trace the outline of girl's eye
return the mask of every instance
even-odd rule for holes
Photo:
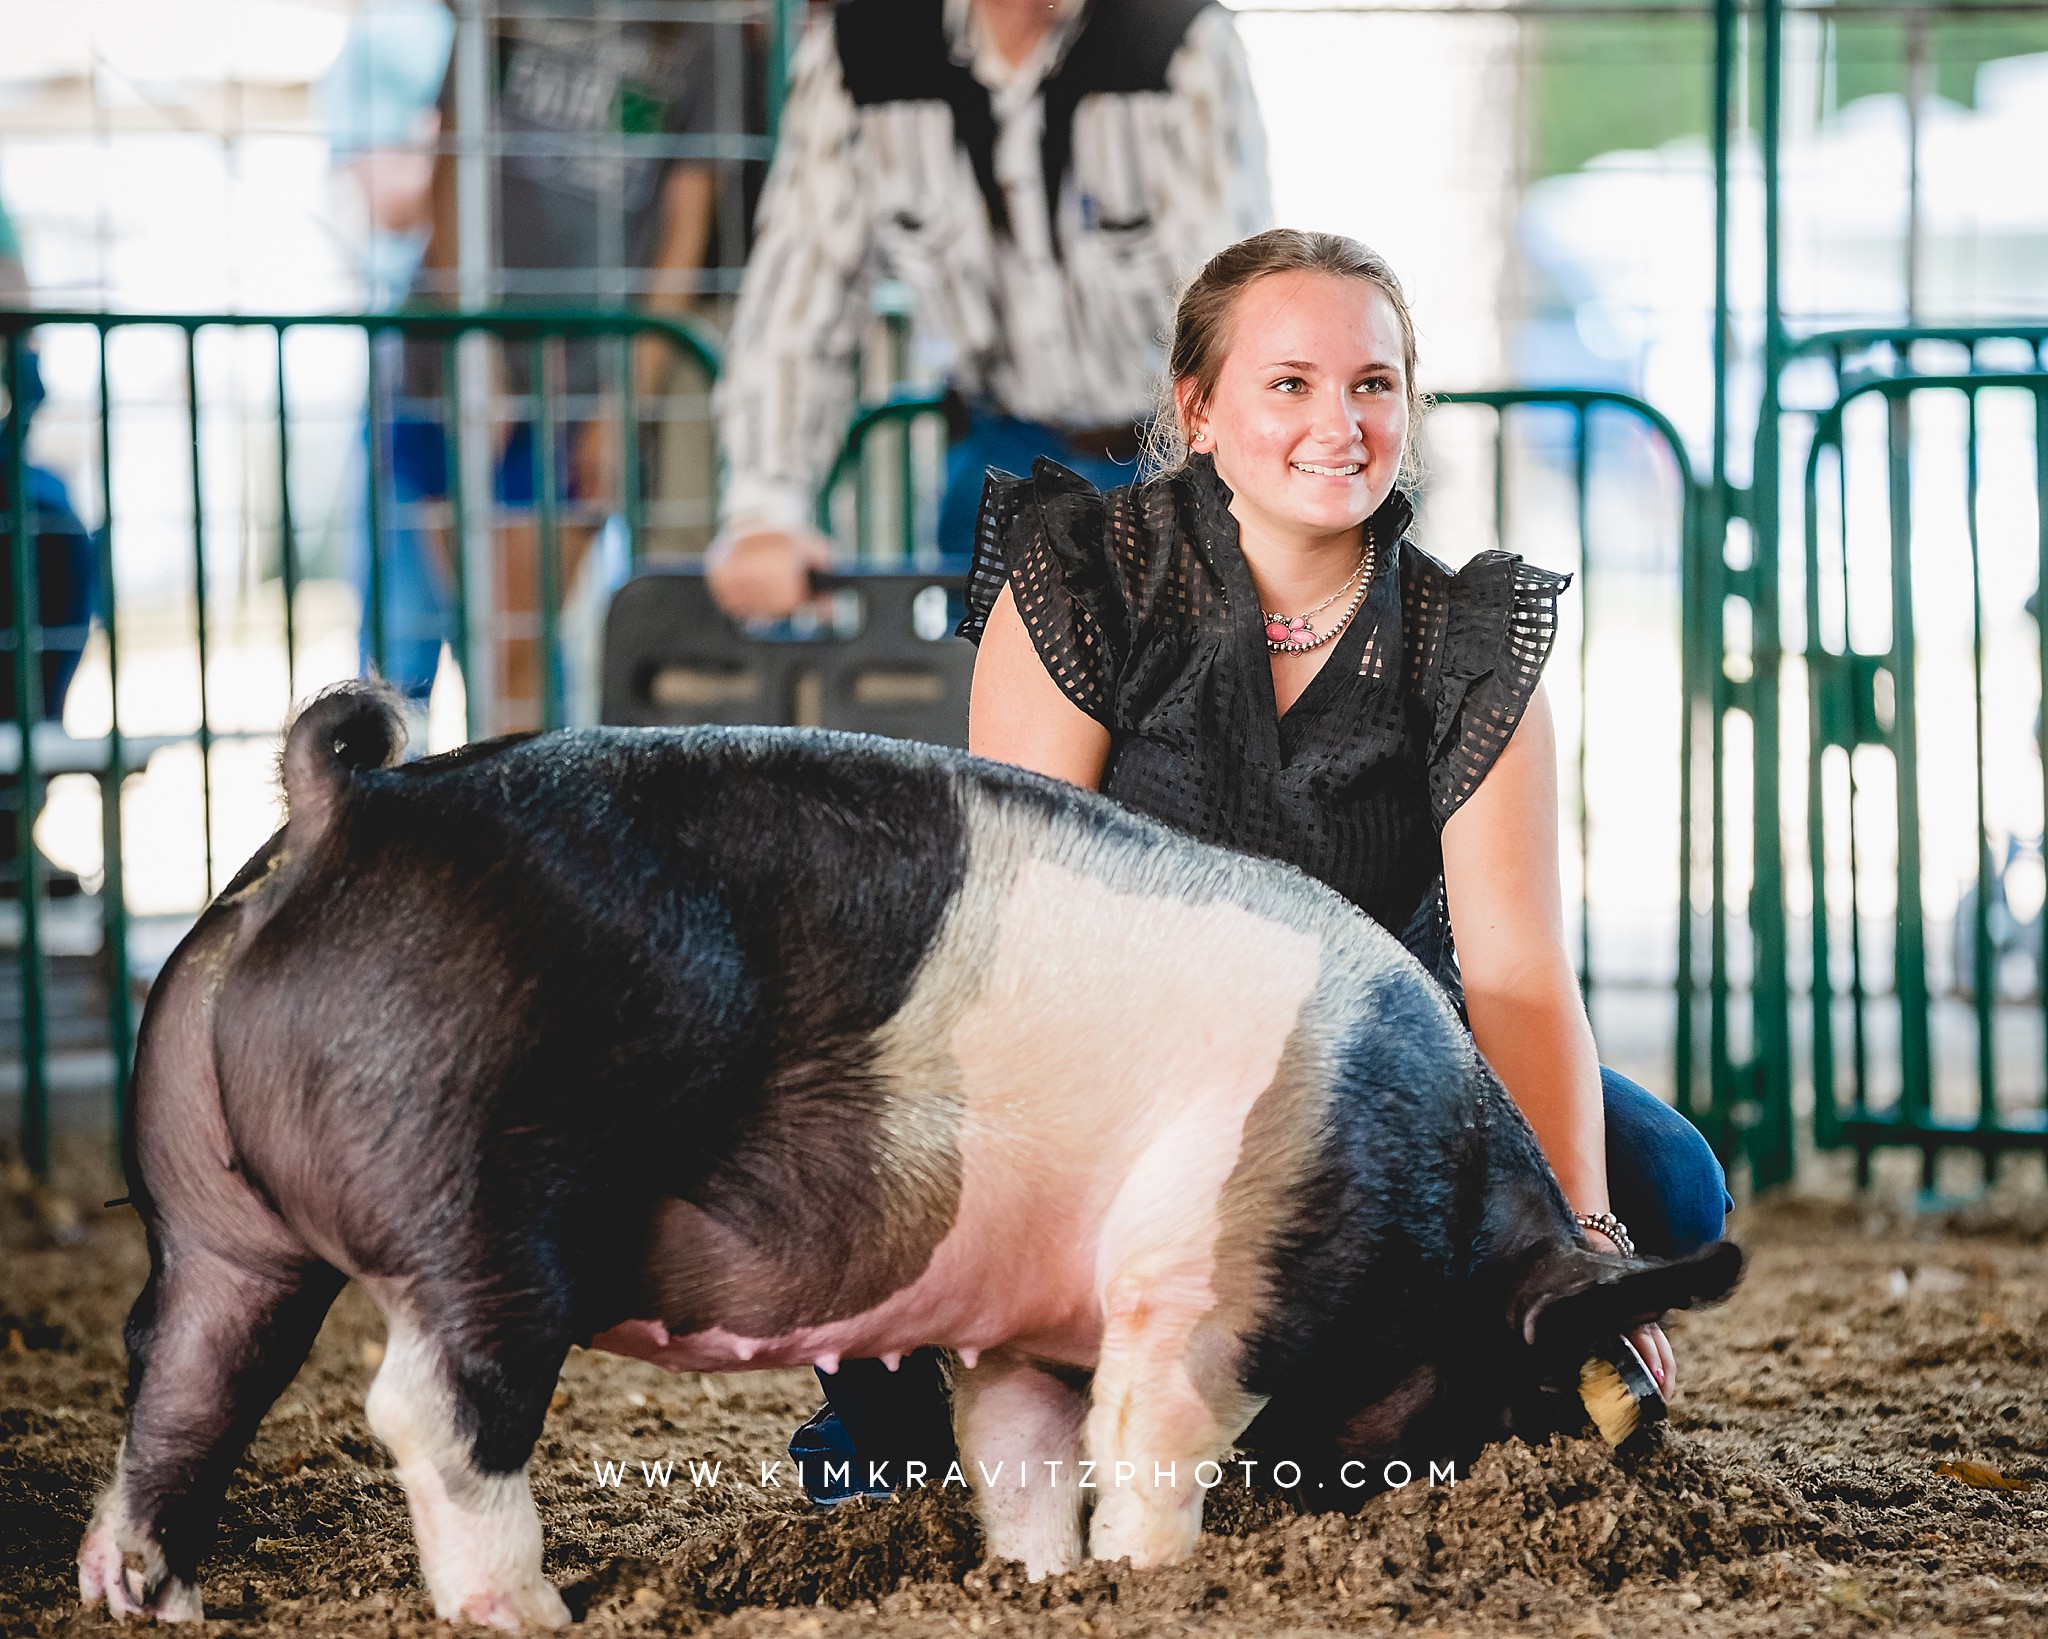
[[[1373,377],[1362,381],[1359,385],[1359,391],[1371,394],[1383,394],[1391,390],[1391,383],[1385,377]]]
[[[1299,376],[1290,376],[1276,381],[1273,385],[1276,390],[1291,393],[1299,392],[1305,388],[1305,384]]]

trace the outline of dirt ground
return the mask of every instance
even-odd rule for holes
[[[838,1639],[869,1633],[1080,1639],[1183,1632],[1257,1639],[1331,1632],[1604,1635],[2048,1634],[2048,1213],[2039,1193],[1938,1217],[1850,1199],[1785,1201],[1738,1216],[1751,1273],[1731,1302],[1673,1325],[1684,1382],[1669,1425],[1642,1454],[1617,1459],[1591,1438],[1495,1446],[1453,1485],[1414,1483],[1349,1514],[1308,1515],[1227,1484],[1210,1495],[1208,1530],[1192,1563],[1151,1573],[1104,1565],[1038,1585],[981,1557],[965,1505],[938,1495],[818,1512],[757,1480],[817,1397],[806,1373],[684,1378],[582,1351],[571,1356],[532,1470],[548,1538],[547,1568],[589,1630],[610,1635],[685,1632],[723,1639]],[[383,1327],[353,1289],[339,1302],[308,1365],[268,1416],[231,1488],[202,1591],[215,1630],[240,1635],[434,1634],[400,1491],[361,1411]],[[118,1437],[124,1365],[119,1328],[147,1264],[133,1213],[89,1208],[69,1246],[16,1202],[0,1206],[0,1635],[104,1632],[77,1604],[72,1556]],[[59,1181],[79,1200],[117,1192],[75,1155]],[[667,1488],[645,1484],[640,1463],[678,1462]],[[717,1484],[690,1484],[689,1460],[721,1463]],[[598,1485],[592,1463],[624,1462],[626,1484]]]

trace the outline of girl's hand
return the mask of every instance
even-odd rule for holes
[[[1675,1394],[1675,1359],[1671,1345],[1660,1325],[1652,1323],[1635,1328],[1628,1336],[1645,1362],[1665,1399],[1669,1401]]]
[[[1675,1394],[1675,1357],[1669,1340],[1659,1324],[1649,1323],[1632,1330],[1628,1335],[1667,1401]],[[1603,1233],[1596,1229],[1584,1228],[1583,1232],[1589,1245],[1595,1250],[1620,1254],[1620,1249]]]

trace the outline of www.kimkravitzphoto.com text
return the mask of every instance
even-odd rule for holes
[[[942,1467],[917,1461],[883,1462],[764,1460],[755,1465],[710,1458],[615,1459],[593,1453],[580,1467],[597,1488],[661,1492],[751,1485],[762,1490],[802,1489],[813,1480],[828,1489],[864,1483],[871,1489],[1071,1489],[1094,1491],[1138,1488],[1174,1490],[1185,1484],[1207,1492],[1234,1476],[1248,1486],[1265,1484],[1284,1491],[1298,1490],[1306,1479],[1301,1465],[1288,1460],[1237,1459],[1196,1463],[1119,1461],[1112,1464],[1083,1460],[999,1461],[968,1466],[956,1461]],[[1347,1461],[1338,1468],[1334,1486],[1353,1491],[1455,1486],[1458,1478],[1453,1460],[1411,1463],[1395,1458],[1384,1462]]]

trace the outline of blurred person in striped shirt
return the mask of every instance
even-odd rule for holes
[[[810,571],[829,562],[830,545],[810,524],[817,490],[841,445],[854,401],[854,357],[876,279],[891,274],[910,287],[916,319],[946,360],[952,438],[938,532],[943,551],[966,555],[986,470],[1028,471],[1035,456],[1048,455],[1104,488],[1132,481],[1163,366],[1165,334],[1180,284],[1220,247],[1270,225],[1265,136],[1232,15],[1211,0],[840,0],[803,37],[716,397],[724,467],[719,534],[706,561],[713,593],[730,614],[747,619],[784,617],[806,599]]]

